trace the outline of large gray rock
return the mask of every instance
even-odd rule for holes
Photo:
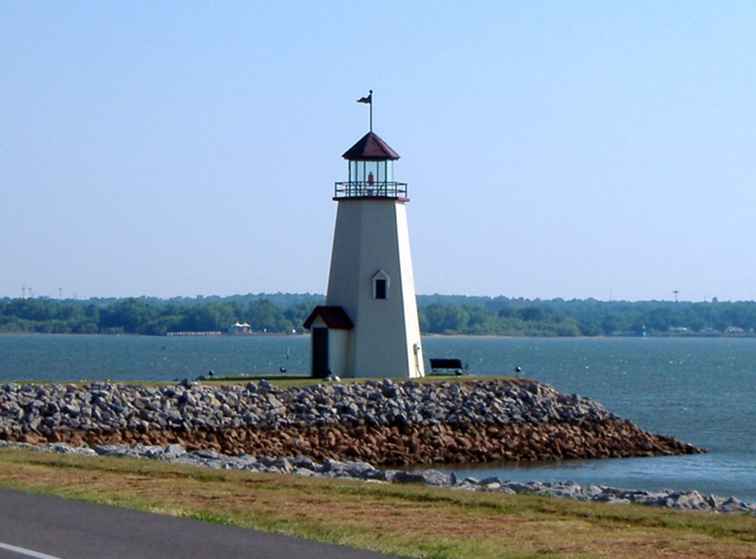
[[[721,512],[746,512],[750,510],[750,508],[748,504],[735,497],[730,497],[722,503],[718,509]]]
[[[161,457],[166,460],[173,460],[182,456],[187,453],[186,449],[182,446],[178,444],[172,444],[165,447]]]
[[[390,480],[396,483],[412,483],[421,484],[425,483],[425,478],[421,472],[415,472],[397,471],[391,478]]]

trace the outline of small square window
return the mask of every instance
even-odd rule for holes
[[[375,280],[375,299],[383,300],[387,298],[387,280],[379,278]]]

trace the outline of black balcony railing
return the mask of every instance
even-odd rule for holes
[[[334,199],[355,198],[384,198],[407,199],[407,183],[396,182],[392,181],[388,182],[348,181],[346,182],[335,182],[335,190]]]

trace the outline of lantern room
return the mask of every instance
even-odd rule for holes
[[[335,182],[335,190],[334,199],[339,200],[347,198],[391,198],[403,200],[407,200],[407,184],[394,181],[394,162],[400,158],[399,154],[374,132],[370,131],[342,155],[348,162],[348,181]]]
[[[349,161],[348,178],[348,182],[365,182],[369,184],[381,183],[393,181],[393,160],[375,161],[369,161],[363,160],[361,161]]]

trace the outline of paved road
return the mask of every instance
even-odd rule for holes
[[[0,489],[0,559],[21,559],[28,557],[39,559],[120,559],[219,558],[290,559],[294,558],[333,559],[388,559],[383,555],[283,536],[177,518],[67,500],[54,497],[34,496]]]

